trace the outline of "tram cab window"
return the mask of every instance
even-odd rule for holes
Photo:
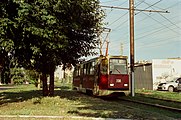
[[[110,74],[127,74],[128,72],[127,67],[127,63],[126,59],[112,59],[114,58],[110,59]]]

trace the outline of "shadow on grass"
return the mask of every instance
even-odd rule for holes
[[[8,103],[17,102],[19,102],[26,101],[26,100],[38,97],[38,98],[42,97],[42,91],[40,90],[30,90],[32,91],[27,91],[13,92],[3,92],[0,94],[1,102],[0,100],[0,105]]]
[[[71,90],[70,88],[65,86],[66,87],[56,87],[54,93],[55,97],[57,96],[63,99],[66,99],[71,102],[70,103],[70,104],[74,103],[70,101],[77,101],[78,105],[72,109],[71,107],[68,111],[67,109],[67,114],[77,115],[85,117],[114,117],[116,117],[112,115],[112,113],[118,114],[118,112],[115,107],[114,110],[111,106],[109,109],[109,105],[106,106],[107,103],[104,100],[83,94],[76,91]],[[30,99],[37,98],[43,98],[42,94],[42,90],[26,90],[20,89],[16,90],[16,88],[15,88],[8,90],[4,91],[0,91],[0,105],[5,105],[8,103],[19,102],[26,101]],[[111,111],[111,113],[101,113],[105,110]],[[93,112],[82,112],[84,111],[95,111]],[[80,107],[80,105],[85,105],[82,107]],[[117,116],[116,116],[117,119],[119,117]],[[114,112],[117,111],[116,113]],[[123,119],[123,116],[122,117]]]
[[[123,106],[121,109],[121,104],[119,107],[118,103],[112,103],[110,102],[114,102],[110,100],[112,99],[107,100],[88,95],[86,94],[71,90],[59,90],[61,91],[55,90],[55,96],[59,96],[61,98],[65,98],[69,100],[70,101],[76,101],[80,102],[79,106],[78,104],[75,111],[75,109],[73,109],[66,112],[70,114],[77,115],[87,117],[95,117],[112,118],[128,118],[126,117],[131,115],[129,113]]]
[[[54,95],[55,93],[55,97],[57,96],[63,99],[67,99],[67,103],[63,103],[66,104],[74,104],[73,107],[68,109],[67,112],[68,115],[76,115],[86,117],[94,117],[113,118],[122,118],[139,119],[137,118],[149,119],[149,115],[146,117],[138,114],[133,108],[134,107],[129,107],[117,102],[104,100],[99,98],[94,98],[93,96],[89,96],[81,93],[79,93],[76,91],[70,90],[69,87],[58,87],[58,89],[55,88]],[[42,90],[33,90],[35,89],[27,90],[18,90],[17,93],[15,88],[13,92],[11,88],[11,91],[3,91],[5,92],[0,91],[0,96],[1,100],[0,101],[0,105],[6,105],[6,103],[10,103],[17,102],[26,101],[30,99],[37,98],[42,98]],[[74,103],[75,100],[75,105]]]

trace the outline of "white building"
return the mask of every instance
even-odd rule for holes
[[[181,77],[181,59],[153,59],[151,63],[143,63],[135,64],[135,88],[138,89],[145,89],[156,90],[159,83],[163,82],[168,81],[175,77]]]

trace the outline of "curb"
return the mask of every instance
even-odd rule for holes
[[[107,118],[98,118],[88,117],[74,116],[68,116],[70,117],[64,116],[43,116],[29,115],[0,115],[0,118],[38,118],[36,119],[40,118],[44,118],[59,119],[67,119],[65,118],[70,119],[87,119],[91,120],[89,119],[94,120],[130,120],[128,119],[121,119]]]

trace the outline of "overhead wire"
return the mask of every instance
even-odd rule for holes
[[[117,26],[118,27],[113,28],[113,30],[115,30],[122,26],[123,25],[128,21],[128,17],[127,19]],[[116,22],[129,13],[130,12],[127,12],[120,17],[113,22],[115,23]],[[140,2],[140,3],[136,5],[136,7],[142,4],[144,2]],[[112,24],[111,23],[111,25],[112,25]]]
[[[128,17],[126,20],[119,25],[113,29],[113,30],[117,29],[127,22],[128,21]],[[152,6],[153,6],[157,4],[163,0],[160,0],[156,2],[148,7],[143,10],[145,10],[151,7]],[[134,7],[136,8],[143,3],[145,2],[143,1],[141,2]],[[137,15],[142,12],[141,10],[139,13],[135,14],[136,15]],[[121,16],[117,21],[122,18]],[[128,12],[127,11],[127,13],[128,13]]]
[[[155,3],[150,5],[146,8],[143,9],[146,10],[151,7],[161,2],[163,0],[160,0],[156,2]],[[137,15],[143,11],[139,11],[140,12],[136,13],[134,14]],[[145,1],[142,1],[142,3],[145,3]]]
[[[146,47],[144,48],[150,47],[151,44],[151,47],[158,46],[162,46],[160,45],[166,44],[171,42],[172,43],[177,42],[181,42],[181,40],[173,40],[174,38],[178,38],[178,36],[174,36],[176,37],[170,37],[166,39],[159,40],[159,41],[148,44],[144,45],[146,44],[138,46],[138,48],[141,48]],[[172,39],[172,41],[169,40]],[[161,44],[158,44],[159,43]]]
[[[108,3],[118,1],[120,0],[108,0],[110,1],[100,2],[103,3]]]
[[[141,37],[139,37],[140,40],[141,38],[148,36],[148,35],[153,35],[154,33],[160,33],[161,31],[166,30],[165,28],[163,25],[162,27],[153,28],[154,29],[154,31],[152,31],[150,30],[143,33],[137,34],[137,36],[142,35]],[[173,25],[169,26],[172,27]],[[146,34],[147,32],[148,34]],[[168,31],[168,30],[167,31]],[[170,30],[169,31],[170,31]],[[151,32],[150,31],[151,31]],[[177,33],[176,34],[177,34]],[[146,34],[146,35],[145,34]]]
[[[163,10],[169,10],[167,9],[172,8],[176,6],[177,5],[179,4],[177,3],[175,4],[174,4],[166,8],[160,8],[159,6],[159,8]],[[150,17],[148,16],[143,19],[137,22],[137,23],[142,22],[142,21],[147,19],[148,18]],[[151,5],[153,4],[148,4]],[[179,3],[180,3],[180,2],[179,1]],[[155,5],[154,6],[155,8]],[[155,15],[155,14],[154,13],[154,15]],[[151,24],[151,26],[152,26],[152,25]],[[125,32],[125,34],[126,34],[126,33]],[[158,7],[157,7],[157,8],[158,8]]]
[[[140,39],[152,34],[152,35],[161,31],[161,30],[165,30],[165,27],[169,29],[170,31],[171,29],[174,33],[179,34],[181,34],[181,33],[174,30],[168,27],[161,22],[153,18],[155,21],[164,26],[164,28],[157,27],[161,29],[157,29],[156,31],[153,31],[148,34],[142,36],[138,38],[136,38],[136,40]],[[149,16],[148,15],[144,13],[146,15],[149,17],[151,16]],[[140,34],[144,34],[146,33],[142,33]],[[172,26],[174,25],[175,26],[173,23]],[[151,18],[152,18],[153,17],[151,17]]]
[[[171,21],[160,13],[159,12],[157,13],[169,22],[178,28],[180,28],[181,30],[181,28]],[[148,3],[144,2],[145,4],[150,5]],[[155,10],[152,6],[150,7]]]
[[[153,20],[155,21],[163,26],[162,28],[156,31],[153,32],[155,33],[149,33],[152,34],[158,34],[158,32],[165,29],[165,27],[169,30],[170,30],[175,33],[178,34],[180,34],[178,32],[170,28],[169,29],[170,25],[169,27],[164,24],[163,21],[161,22],[157,20]],[[150,7],[154,6],[154,7],[164,10],[170,8],[171,8],[177,5],[178,4],[174,4],[169,7],[168,7],[164,9],[163,9],[152,4],[149,4]],[[173,21],[170,22],[173,28],[173,26],[174,26],[178,28],[179,27],[180,29],[180,27],[176,25],[177,24],[173,22],[172,24],[171,22]],[[121,23],[121,26],[127,22],[128,20],[127,18],[126,22],[124,21],[122,25]],[[149,18],[151,17],[146,14],[147,18]],[[117,25],[116,29],[120,28],[118,26]],[[117,22],[119,19],[114,20]],[[155,44],[160,42],[158,41],[159,42],[154,42]],[[156,2],[158,2],[158,3],[162,1],[162,0]],[[144,20],[140,20],[139,22],[143,21]],[[168,19],[169,21],[170,19],[167,18],[167,19],[165,19],[166,20]],[[179,37],[177,36],[175,37],[174,38],[175,38]],[[113,24],[115,23],[110,23],[112,24],[110,26]],[[119,17],[120,19],[122,18],[120,17]],[[146,19],[145,17],[144,19]],[[142,37],[144,37],[143,35]],[[172,38],[174,37],[170,37]],[[141,39],[140,37],[139,39]],[[168,42],[170,42],[169,40]],[[147,35],[148,37],[148,34]]]
[[[159,27],[159,29],[156,28],[155,30],[157,31],[147,32],[149,34],[145,34],[144,32],[144,35],[140,37],[136,38],[135,37],[135,41],[137,41],[141,39],[150,35],[155,36],[152,34],[161,34],[160,31],[165,30],[170,31],[164,28],[166,27],[162,26],[164,27]],[[128,44],[129,42],[130,41],[126,42],[122,42],[125,44]],[[167,31],[162,31],[165,33]],[[170,26],[171,27],[174,25]],[[178,36],[177,35],[177,37],[178,37]],[[152,38],[153,38],[153,37],[152,36]],[[115,47],[115,46],[114,45],[114,47]]]
[[[120,6],[124,4],[127,3],[127,0],[126,1],[118,5],[118,6]],[[109,13],[107,13],[107,16],[113,11],[113,8],[111,8],[111,11]],[[114,2],[114,1],[118,1],[118,0],[113,0],[112,2]],[[105,3],[105,2],[101,2],[101,3]],[[111,2],[111,1],[110,2]]]
[[[113,27],[113,31],[117,29],[123,25],[128,21],[128,17],[126,20],[121,23],[121,24],[114,28]],[[146,8],[145,9],[145,10],[151,7],[152,6],[153,6],[157,4],[163,0],[160,0],[158,1]],[[136,5],[135,4],[135,8],[136,8],[144,2],[144,0],[142,1]],[[123,17],[124,16],[121,17],[120,17],[115,21],[117,21],[121,18]],[[142,12],[141,10],[138,14],[141,12]],[[126,14],[124,14],[125,17]],[[135,15],[137,15],[136,13]],[[127,13],[128,13],[128,12],[127,11]]]

